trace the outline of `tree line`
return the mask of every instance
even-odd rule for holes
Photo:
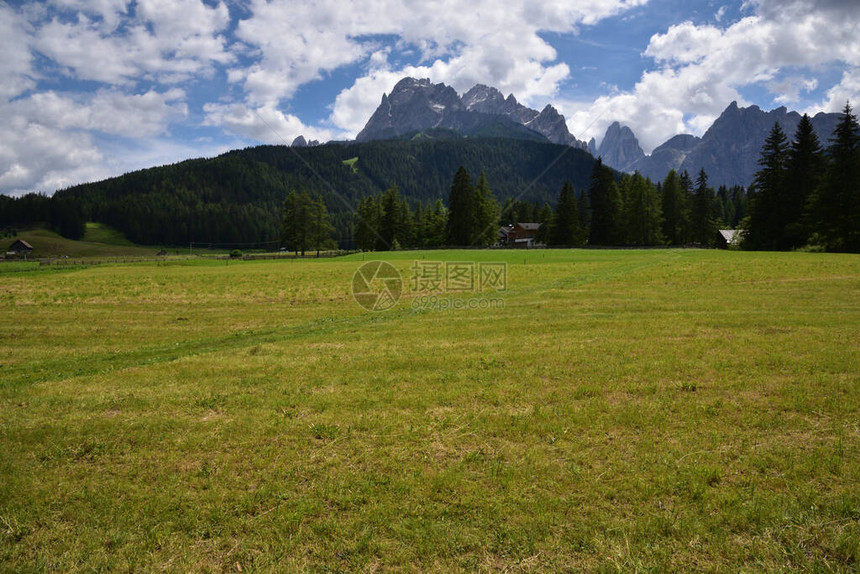
[[[638,173],[621,175],[606,166],[598,158],[593,167],[589,186],[578,193],[569,180],[563,183],[553,205],[509,198],[500,206],[483,171],[474,185],[466,168],[460,165],[453,177],[446,204],[440,199],[425,207],[419,200],[413,209],[395,184],[384,192],[364,197],[359,203],[353,221],[355,247],[360,250],[381,251],[404,248],[463,247],[489,246],[498,242],[500,226],[515,223],[541,223],[535,241],[552,246],[581,246],[586,244],[607,246],[714,245],[718,228],[735,228],[746,215],[747,197],[742,187],[712,189],[703,169],[694,182],[687,173],[670,172],[662,182],[655,183]],[[284,230],[314,226],[312,210],[298,211],[284,203]],[[316,248],[316,243],[306,244],[303,239],[293,239],[293,249]],[[324,212],[325,205],[321,198],[313,200],[308,197],[307,202],[317,202]],[[330,241],[330,236],[316,236],[315,242]],[[294,222],[295,217],[307,218],[302,222]]]
[[[860,252],[860,125],[848,102],[826,149],[813,131],[811,119],[805,114],[799,123],[793,139],[790,143],[778,122],[774,125],[762,149],[759,161],[760,166],[750,190],[750,216],[743,226],[743,245],[749,249],[772,250],[789,250],[801,248],[842,252]]]

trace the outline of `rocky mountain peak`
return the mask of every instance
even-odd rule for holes
[[[441,83],[435,85],[428,79],[404,78],[395,85],[390,94],[383,96],[381,103],[361,132],[357,136],[357,141],[364,141],[397,137],[413,131],[421,131],[439,126],[447,113],[460,111],[464,109],[461,99],[454,89]]]
[[[484,113],[501,114],[505,104],[505,99],[503,95],[498,89],[481,84],[477,84],[462,96],[462,102],[466,110]]]
[[[460,97],[454,89],[444,84],[434,84],[428,79],[404,78],[396,84],[390,94],[384,95],[379,106],[356,139],[360,141],[395,138],[414,132],[420,132],[436,128],[446,128],[466,135],[491,133],[495,134],[504,133],[516,137],[544,137],[552,142],[586,149],[586,144],[577,140],[570,134],[563,116],[552,106],[548,106],[540,113],[519,103],[512,93],[506,99],[498,89],[481,84],[476,85]]]
[[[320,142],[317,140],[307,140],[303,135],[299,135],[291,142],[291,147],[311,147],[320,145]]]
[[[613,122],[608,128],[602,141],[597,151],[598,156],[602,157],[605,164],[621,171],[628,171],[631,165],[642,159],[645,155],[636,137],[630,128],[622,125],[618,122]]]

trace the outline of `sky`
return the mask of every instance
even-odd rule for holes
[[[808,113],[841,111],[847,101],[860,102],[860,0],[470,0],[368,0],[44,0],[36,2],[0,2],[0,193],[13,195],[54,190],[143,168],[260,144],[289,144],[299,135],[322,141],[353,139],[397,80],[409,76],[445,83],[462,94],[477,83],[493,86],[538,110],[551,102],[566,118],[570,131],[580,140],[600,139],[610,123],[617,120],[634,131],[646,153],[678,132],[701,135],[732,101],[768,110],[781,106]]]

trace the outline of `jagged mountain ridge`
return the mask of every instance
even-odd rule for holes
[[[642,155],[630,162],[630,155],[639,144],[632,131],[616,122],[607,129],[607,134],[596,152],[606,164],[620,171],[632,172],[637,171],[653,180],[662,180],[670,170],[687,171],[694,176],[703,168],[708,175],[710,183],[715,186],[750,185],[759,168],[758,161],[762,147],[775,122],[779,123],[789,140],[793,137],[801,117],[799,113],[782,107],[766,112],[755,106],[741,108],[733,101],[723,112],[701,138],[687,134],[674,136],[655,149],[650,156]],[[826,145],[839,119],[839,113],[820,113],[810,119],[822,145]]]
[[[690,134],[679,134],[671,138],[653,150],[651,154],[647,156],[643,154],[638,160],[626,167],[627,171],[638,171],[643,175],[655,181],[662,180],[672,170],[680,171],[683,163],[689,153],[701,142],[701,138]]]
[[[383,94],[380,104],[357,137],[357,142],[418,137],[430,139],[448,139],[462,137],[497,137],[552,142],[586,150],[612,168],[626,172],[637,171],[655,181],[662,180],[670,170],[686,171],[694,175],[704,168],[713,186],[750,185],[757,170],[761,148],[774,123],[778,121],[790,140],[801,118],[799,113],[782,107],[766,112],[754,105],[743,109],[734,101],[728,106],[701,138],[690,134],[678,134],[645,155],[633,131],[618,122],[612,122],[598,147],[593,137],[587,144],[578,140],[569,132],[564,117],[550,104],[539,112],[520,104],[512,93],[506,97],[496,88],[478,84],[461,96],[451,87],[442,83],[434,84],[428,79],[404,78],[398,82],[389,94]],[[819,113],[811,120],[822,145],[826,145],[839,118],[839,114]],[[298,146],[306,144],[301,136],[293,145]],[[306,142],[313,146],[319,142]]]
[[[549,142],[587,149],[587,145],[570,134],[563,116],[549,104],[540,112],[521,105],[512,94],[506,98],[495,88],[479,84],[460,97],[454,89],[442,83],[434,84],[428,79],[404,78],[395,85],[390,94],[383,94],[381,103],[356,138],[358,142],[398,138],[435,129],[447,129],[456,131],[464,135],[482,135],[489,130],[492,134],[527,139],[535,139],[529,132],[537,133]]]

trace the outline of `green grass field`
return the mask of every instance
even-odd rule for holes
[[[0,571],[241,571],[378,572],[382,571],[851,572],[860,568],[860,261],[857,255],[676,250],[448,251],[365,255],[390,261],[408,281],[413,261],[507,262],[507,291],[459,294],[449,301],[502,300],[503,306],[415,311],[411,290],[388,312],[366,312],[351,297],[351,280],[364,258],[224,263],[186,262],[0,275]]]
[[[68,256],[72,258],[89,257],[154,257],[160,248],[155,247],[146,247],[133,244],[117,231],[97,223],[88,223],[86,233],[82,240],[75,241],[64,238],[52,231],[40,228],[36,228],[22,231],[15,237],[7,237],[0,240],[0,254],[5,253],[9,246],[19,239],[26,241],[35,249],[29,256],[30,259]]]

